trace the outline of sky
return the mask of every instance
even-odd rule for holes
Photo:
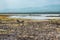
[[[60,12],[60,0],[0,0],[0,12]]]

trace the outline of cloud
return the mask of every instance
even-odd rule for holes
[[[6,6],[5,3],[5,1],[4,0],[0,0],[0,10],[4,10]]]
[[[11,12],[12,10],[14,11],[15,10],[18,9],[19,12],[19,9],[24,9],[25,8],[27,9],[27,12],[29,9],[28,8],[39,8],[39,9],[45,7],[45,6],[49,6],[49,5],[57,5],[60,4],[60,0],[0,0],[0,11],[8,11],[9,9]],[[33,11],[37,9],[34,9]],[[20,10],[23,11],[23,10]],[[13,10],[13,9],[15,9]],[[50,8],[51,8],[51,7]],[[57,8],[57,7],[56,8]],[[45,9],[45,8],[44,8]],[[43,10],[43,9],[42,9]],[[58,10],[58,9],[57,10]]]
[[[31,7],[44,6],[46,2],[45,0],[6,0],[7,7],[10,8],[20,8]]]

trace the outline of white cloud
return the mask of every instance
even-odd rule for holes
[[[5,3],[5,1],[4,0],[0,0],[0,10],[4,10],[6,6]]]
[[[8,8],[22,8],[29,7],[33,7],[44,6],[46,2],[46,0],[6,0],[6,4],[8,5]]]
[[[35,7],[40,7],[40,8],[45,6],[48,5],[55,5],[60,4],[60,0],[0,0],[0,10],[11,9],[17,9],[22,8]]]
[[[2,7],[3,9],[3,7],[6,3],[6,7],[10,9],[19,8],[32,7],[40,7],[45,6],[51,4],[49,5],[54,4],[60,4],[60,1],[58,0],[1,0],[3,1],[0,0],[1,1],[0,4],[0,9]],[[5,2],[4,3],[4,1],[5,1]],[[1,4],[1,2],[2,2],[2,3]]]

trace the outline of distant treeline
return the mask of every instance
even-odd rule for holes
[[[1,14],[60,14],[60,12],[7,12],[3,13],[4,12],[0,13]]]

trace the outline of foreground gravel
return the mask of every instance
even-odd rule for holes
[[[24,21],[22,20],[20,21],[20,20],[15,20],[15,21],[6,21],[6,20],[0,21],[0,29],[4,30],[1,32],[1,30],[0,30],[0,38],[1,40],[60,40],[60,23],[58,23],[55,21],[55,22],[52,22],[52,21],[39,21],[39,22],[36,21],[36,22],[33,22],[33,21]],[[5,30],[5,31],[4,31]]]

